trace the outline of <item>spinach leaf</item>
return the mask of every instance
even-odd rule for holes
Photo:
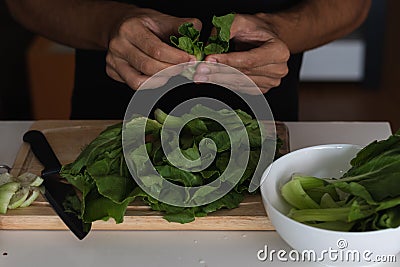
[[[199,42],[200,32],[193,27],[193,23],[184,23],[179,27],[178,31],[182,36],[178,38],[179,37],[171,36],[170,39],[171,43],[173,44],[184,51],[192,55],[195,55],[196,59],[200,61],[204,58],[203,45],[203,44],[200,40]]]
[[[198,61],[204,60],[205,55],[216,54],[227,52],[229,50],[230,30],[232,24],[234,19],[234,14],[232,13],[218,17],[213,15],[212,23],[216,29],[216,35],[210,36],[205,47],[203,42],[200,41],[200,32],[193,27],[193,23],[183,23],[178,29],[178,31],[181,36],[179,37],[174,36],[170,36],[170,40],[172,44],[184,51],[190,54],[195,56]]]
[[[230,29],[234,19],[234,14],[229,14],[219,17],[214,16],[211,23],[215,26],[217,33],[216,35],[210,37],[208,41],[208,45],[204,46],[204,54],[207,55],[214,54],[218,54],[228,52],[229,48],[230,33]]]

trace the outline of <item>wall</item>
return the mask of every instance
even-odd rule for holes
[[[74,49],[59,45],[41,37],[36,37],[28,49],[27,58],[29,73],[28,77],[30,85],[30,89],[32,108],[32,115],[34,119],[68,119],[70,112],[70,100],[73,88],[74,70]]]

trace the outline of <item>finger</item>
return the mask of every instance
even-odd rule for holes
[[[215,74],[201,75],[195,74],[193,78],[194,82],[199,83],[211,83],[219,85],[229,89],[237,91],[241,91],[242,88],[253,88],[255,92],[256,91],[258,90],[257,86],[249,79],[243,79],[243,76],[235,74],[231,74],[225,73],[224,74],[218,73],[219,74]]]
[[[108,76],[117,81],[125,83],[124,82],[124,81],[121,76],[120,76],[116,70],[116,66],[114,58],[110,53],[107,53],[106,58],[106,72]]]
[[[257,88],[263,88],[262,90],[260,89],[264,93],[268,90],[272,88],[278,87],[281,83],[281,79],[280,77],[276,78],[264,76],[249,76],[252,81],[259,87]]]
[[[164,80],[159,84],[161,85],[165,84],[170,78],[175,76],[181,73],[186,66],[185,64],[175,65],[171,67],[166,68],[158,72],[153,75],[150,75],[154,72],[159,71],[156,69],[146,68],[146,65],[140,63],[142,57],[142,62],[148,62],[152,60],[145,60],[146,56],[141,53],[136,54],[135,61],[130,63],[126,60],[117,52],[113,51],[109,51],[107,54],[106,59],[107,66],[115,72],[113,74],[110,70],[110,75],[114,75],[111,77],[120,81],[126,82],[124,80],[118,73],[119,70],[125,70],[124,66],[117,66],[117,61],[120,64],[124,64],[125,60],[129,64],[131,68],[135,69],[137,73],[140,73],[149,76],[165,76],[165,78],[159,78],[153,79],[153,83],[156,80]],[[150,86],[156,86],[154,84]]]
[[[271,64],[259,67],[248,69],[249,68],[243,69],[231,69],[227,66],[219,64],[210,64],[200,63],[196,69],[196,74],[205,74],[225,72],[230,72],[234,73],[236,72],[240,72],[248,76],[264,76],[278,79],[286,76],[288,72],[288,68],[286,63]]]
[[[242,88],[250,88],[257,86],[261,88],[264,93],[271,88],[279,86],[282,78],[287,72],[287,64],[275,64],[269,65],[264,68],[259,68],[259,72],[252,70],[248,71],[247,75],[234,68],[221,64],[203,62],[198,64],[194,76],[195,82],[210,82],[232,86],[237,90],[242,90]],[[265,73],[261,72],[266,69],[269,71]],[[249,91],[249,89],[244,90]]]
[[[240,71],[249,76],[264,76],[272,78],[279,79],[285,77],[288,73],[288,68],[287,63],[279,63],[277,64],[271,64],[260,67],[258,67],[250,69],[237,69]]]
[[[250,76],[246,78],[239,74],[221,73],[212,73],[207,75],[195,74],[194,77],[194,82],[201,83],[212,83],[217,84],[236,91],[244,92],[248,94],[259,94],[267,92],[270,89],[279,86],[281,82],[281,78],[274,78],[263,76]]]
[[[253,81],[247,76],[241,72],[236,69],[226,65],[206,62],[202,62],[197,65],[195,74],[194,75],[194,82],[209,82],[218,84],[223,85],[228,88],[238,91],[245,87],[247,88],[256,87]]]
[[[121,78],[121,77],[111,66],[107,65],[106,68],[106,72],[109,77],[119,82],[124,83],[126,82]]]
[[[116,69],[112,69],[110,66],[110,74],[114,76],[113,72],[115,72],[121,80],[134,90],[153,89],[159,88],[167,83],[172,76],[166,76],[156,75],[151,77],[142,74],[138,72],[134,69],[125,61],[121,59],[117,59]]]
[[[163,86],[169,81],[170,77],[156,76],[152,76],[152,77],[148,79],[140,86],[139,90],[156,89],[161,87],[162,86]]]
[[[189,63],[183,63],[176,65],[158,61],[152,58],[145,54],[140,50],[135,47],[130,45],[125,42],[125,45],[120,45],[114,49],[110,49],[109,54],[117,58],[121,58],[125,60],[134,68],[138,71],[146,75],[151,76],[157,74],[167,76],[175,76],[182,72],[183,68],[185,68],[185,64],[191,64]]]
[[[126,38],[132,45],[136,47],[140,50],[145,54],[152,58],[165,63],[173,64],[177,64],[190,61],[191,60],[195,60],[195,57],[183,51],[173,47],[168,44],[164,42],[159,38],[151,31],[147,28],[143,26],[141,21],[135,21],[137,22],[127,23],[123,24],[120,29],[122,36],[126,36]]]
[[[166,68],[171,66],[171,64],[166,63],[158,61],[150,57],[141,51],[141,50],[134,46],[126,40],[119,40],[117,41],[111,41],[109,47],[109,53],[112,57],[124,59],[126,61],[134,68],[139,72],[143,73],[150,76]]]
[[[206,61],[222,63],[240,69],[250,69],[267,65],[271,64],[275,64],[286,63],[290,57],[290,53],[286,46],[282,42],[277,39],[274,39],[258,47],[246,51],[217,54],[210,55],[205,58]]]
[[[148,56],[158,61],[172,65],[178,64],[191,61],[196,61],[195,55],[191,55],[184,51],[162,42],[154,36],[153,36],[146,40],[146,43],[135,43],[135,46]]]
[[[130,87],[135,90],[139,89],[139,87],[150,77],[147,75],[145,75],[137,71],[136,69],[132,68],[130,64],[126,61],[122,59],[116,57],[115,62],[115,70],[126,84]]]

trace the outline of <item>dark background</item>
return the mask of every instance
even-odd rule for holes
[[[26,52],[34,37],[34,35],[21,27],[13,21],[8,12],[4,2],[0,0],[0,34],[1,38],[0,47],[0,57],[1,61],[0,68],[0,119],[20,120],[21,119],[32,119],[29,95],[29,84],[27,79]]]

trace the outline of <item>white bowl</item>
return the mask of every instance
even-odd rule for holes
[[[324,265],[337,266],[361,266],[377,264],[379,260],[393,261],[400,250],[400,228],[388,229],[365,232],[345,232],[321,229],[298,222],[286,216],[290,207],[281,196],[280,191],[281,186],[288,181],[293,173],[300,173],[317,177],[341,177],[350,167],[350,161],[362,147],[354,145],[344,144],[331,144],[310,147],[297,150],[280,157],[267,168],[262,177],[261,190],[262,199],[268,215],[277,232],[294,250],[287,253],[286,258],[292,253],[294,257],[288,259],[297,261],[297,255],[303,253],[306,259],[302,262],[318,262]],[[307,257],[307,253],[312,256]],[[316,257],[313,259],[314,252]]]

